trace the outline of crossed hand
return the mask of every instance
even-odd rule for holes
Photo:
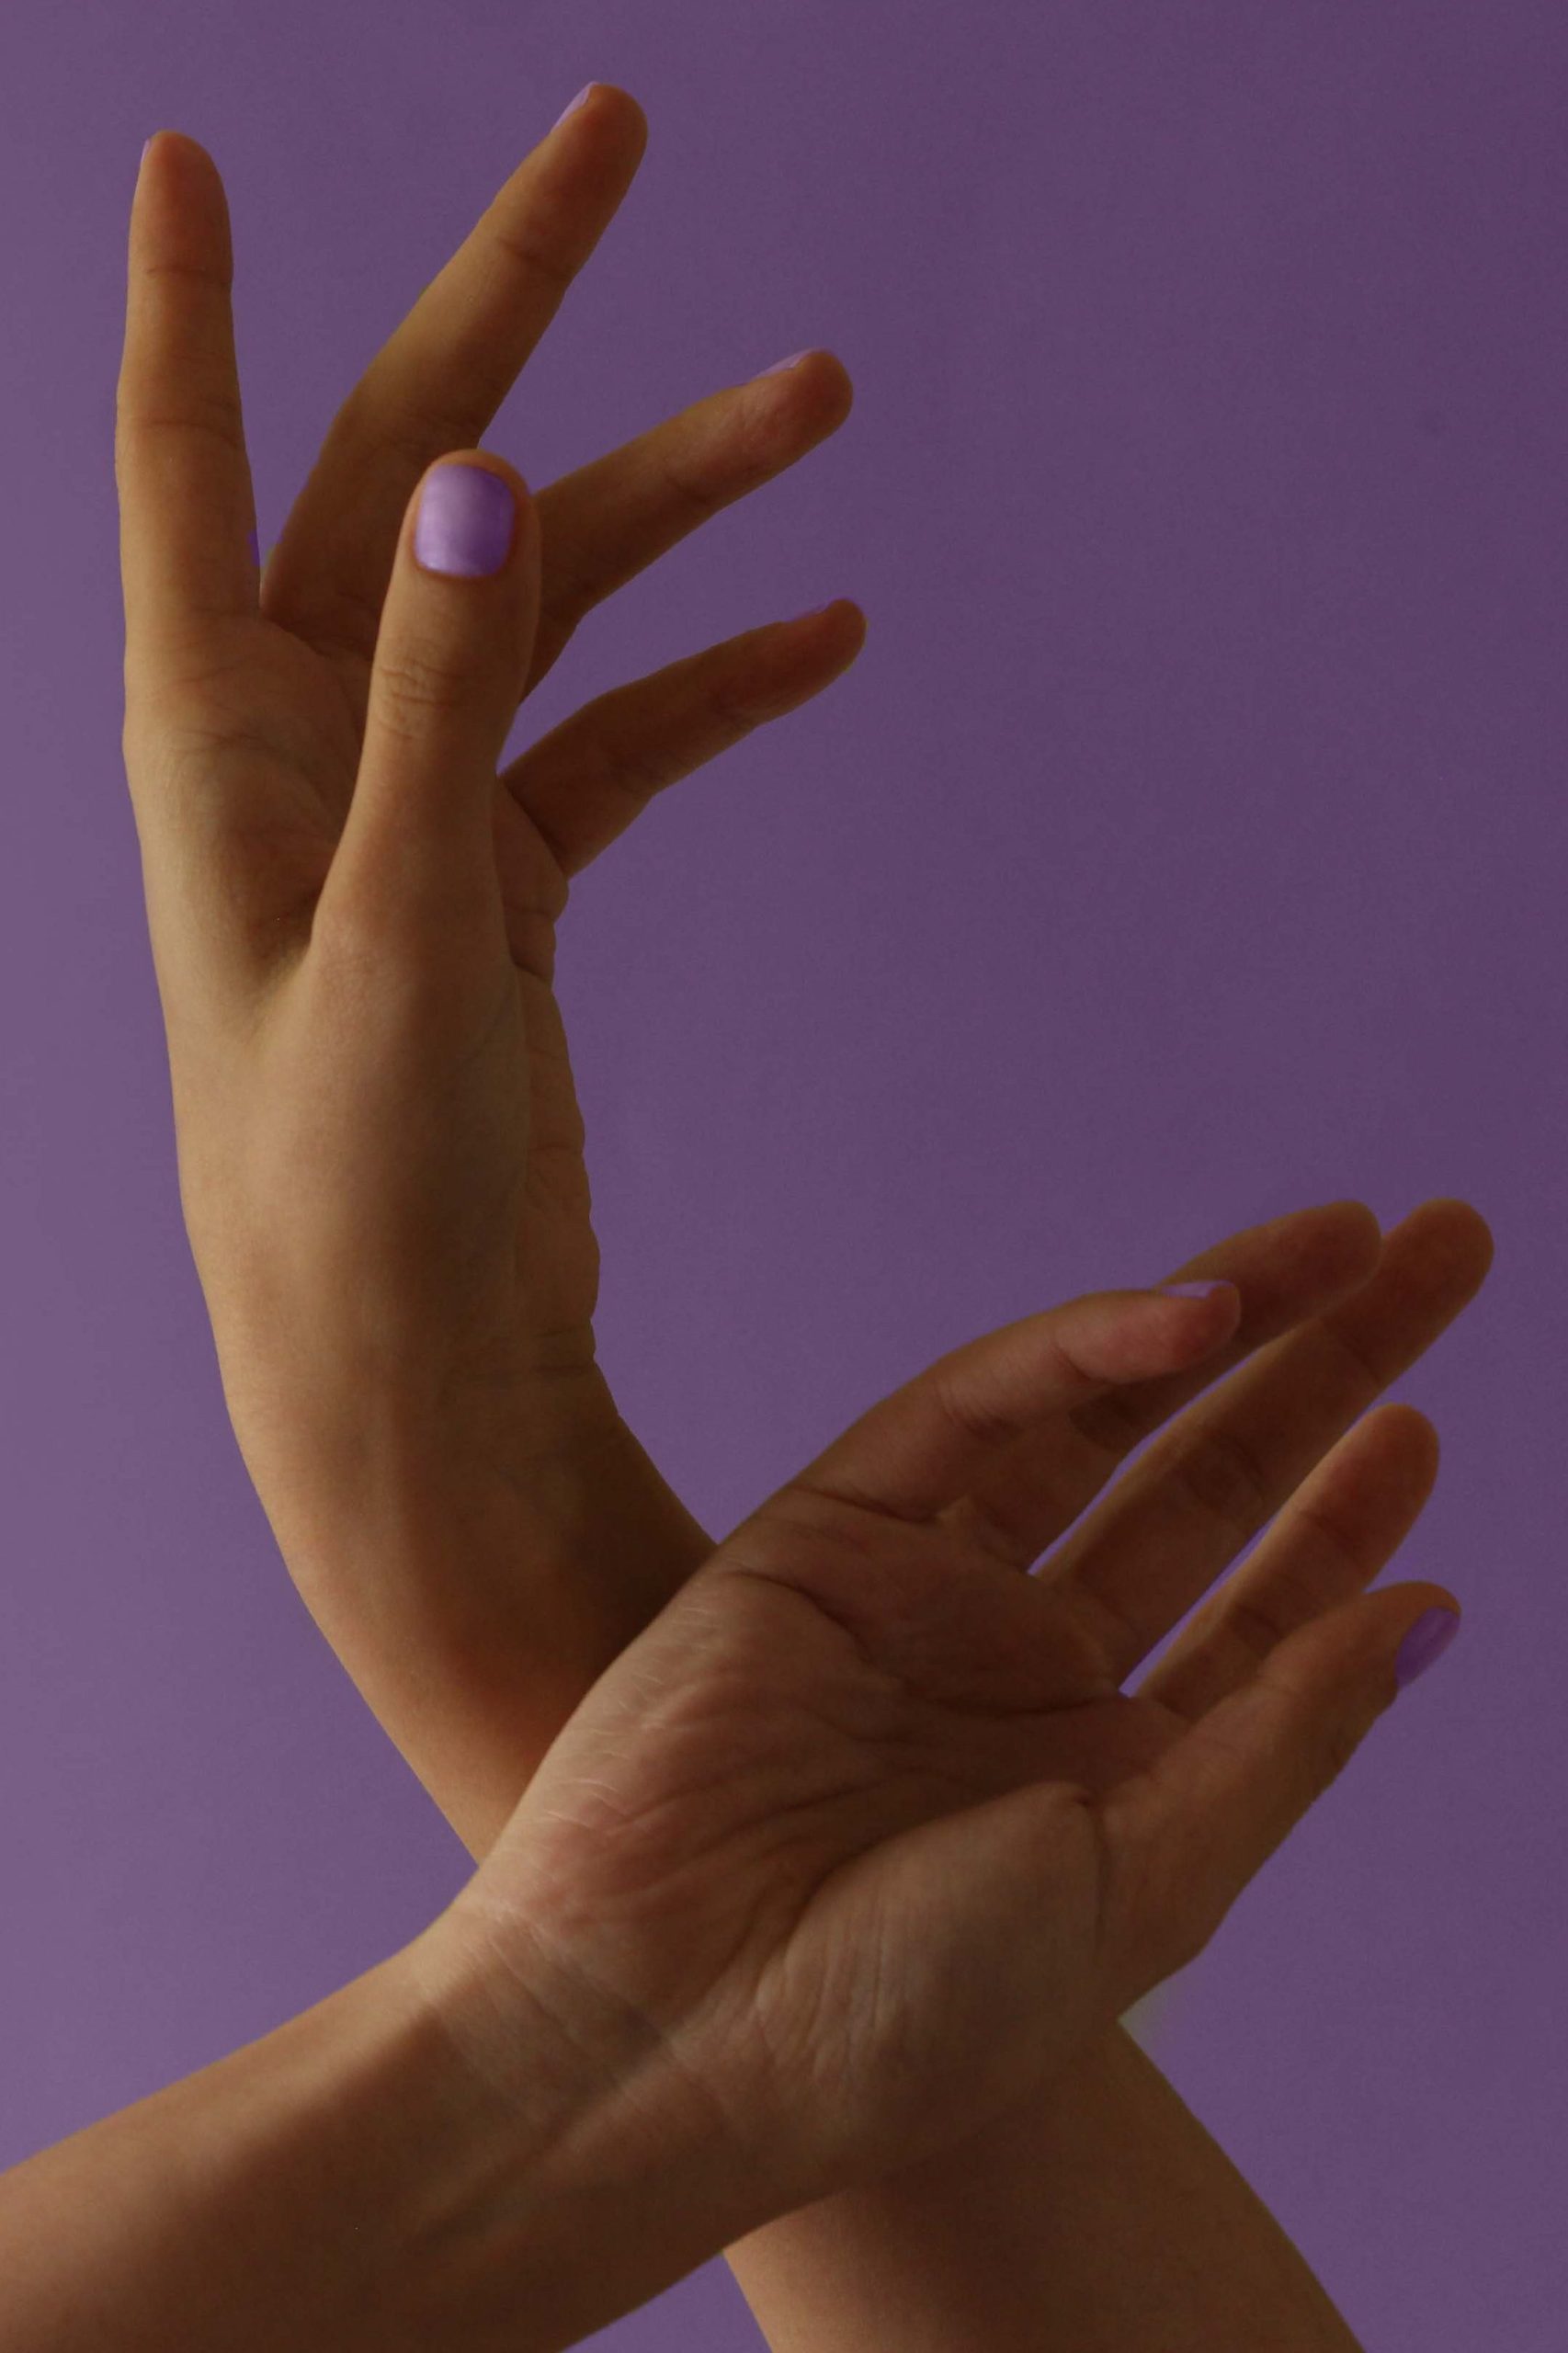
[[[1447,1593],[1426,1583],[1365,1590],[1413,1526],[1436,1476],[1436,1434],[1408,1407],[1364,1411],[1450,1323],[1486,1276],[1491,1236],[1464,1202],[1436,1200],[1384,1237],[1366,1208],[1340,1202],[1231,1235],[1179,1272],[1232,1283],[1205,1302],[1108,1290],[951,1350],[878,1405],[745,1520],[630,1643],[603,1639],[639,1588],[638,1563],[585,1542],[579,1578],[512,1592],[544,1654],[585,1661],[507,1828],[424,1946],[478,2065],[509,2085],[541,2012],[652,2110],[699,2117],[790,2206],[957,2138],[1062,2069],[1084,2039],[1188,1959],[1394,1696],[1400,1641]],[[138,188],[117,436],[128,631],[125,741],[174,1084],[182,1197],[236,1434],[287,1555],[306,1492],[389,1470],[425,1492],[526,1461],[588,1529],[593,1452],[619,1421],[592,1355],[598,1263],[552,960],[569,883],[657,790],[830,681],[861,642],[854,607],[747,632],[588,705],[497,773],[516,710],[591,608],[715,509],[793,461],[847,414],[847,378],[828,356],[711,397],[540,494],[476,442],[631,183],[644,135],[634,102],[601,87],[528,158],[353,391],[260,578],[233,354],[227,211],[212,164],[191,141],[160,140]],[[459,512],[503,521],[482,568],[472,542],[416,540],[423,493],[456,460],[489,479]],[[434,1596],[431,1612],[498,1608],[480,1569],[472,1590]],[[1210,1597],[1132,1696],[1125,1681],[1203,1596]]]

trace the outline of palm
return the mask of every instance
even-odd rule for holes
[[[758,1513],[604,1677],[553,1746],[486,1876],[492,1929],[569,1951],[571,1971],[667,2036],[688,2075],[786,2146],[793,2133],[820,2158],[836,2109],[856,2117],[856,2164],[892,2162],[980,2124],[1022,2079],[1061,2064],[1096,2011],[1103,1863],[1085,1795],[1139,1770],[1176,1738],[1174,1717],[1107,1688],[1112,1672],[1063,1598],[1006,1568],[938,1523],[918,1527],[799,1492]],[[1032,1899],[1044,1935],[998,1922],[993,1898],[921,1843],[923,1828],[1014,1790],[1060,1783],[1062,1802],[1038,1851]],[[851,1974],[873,1998],[837,1999]]]
[[[1362,1592],[1420,1513],[1437,1469],[1431,1425],[1403,1405],[1365,1415],[1369,1369],[1392,1380],[1442,1331],[1485,1276],[1491,1236],[1467,1204],[1431,1202],[1385,1239],[1365,1211],[1306,1211],[1233,1238],[1221,1261],[1252,1303],[1239,1330],[1221,1300],[1196,1309],[1146,1293],[1096,1293],[966,1343],[880,1401],[738,1528],[594,1687],[555,1740],[500,1840],[446,1918],[457,1967],[500,1958],[506,1978],[541,1973],[547,2000],[645,2074],[651,2043],[713,2118],[756,2120],[746,2163],[781,2162],[786,2204],[955,2138],[1050,2078],[1098,2021],[1108,2022],[1200,1948],[1238,1891],[1392,1696],[1388,1658],[1433,1587]],[[1110,1495],[1101,1495],[1112,1461],[1152,1432],[1162,1435]],[[1280,1511],[1244,1568],[1215,1586],[1229,1556]],[[1130,1697],[1122,1688],[1189,1610],[1192,1616]]]

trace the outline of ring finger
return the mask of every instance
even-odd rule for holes
[[[1247,1562],[1210,1597],[1136,1688],[1136,1697],[1160,1705],[1192,1722],[1247,1681],[1278,1642],[1369,1586],[1409,1534],[1433,1491],[1438,1466],[1438,1434],[1424,1415],[1403,1404],[1389,1404],[1368,1415],[1335,1445],[1298,1489]]]
[[[1118,1683],[1127,1678],[1382,1391],[1422,1356],[1482,1287],[1494,1248],[1485,1221],[1466,1202],[1443,1199],[1425,1203],[1389,1233],[1375,1275],[1346,1302],[1276,1344],[1188,1408],[1052,1557],[1042,1573],[1094,1634]]]
[[[747,383],[721,389],[550,486],[538,496],[543,572],[540,624],[524,697],[550,669],[585,614],[718,512],[785,471],[838,428],[849,413],[854,394],[846,370],[832,353],[810,351],[782,375],[768,369]]]

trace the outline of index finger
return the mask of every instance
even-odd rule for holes
[[[158,133],[144,152],[131,215],[125,340],[117,392],[115,463],[119,499],[128,676],[154,680],[174,652],[214,622],[256,614],[256,574],[246,538],[255,525],[254,497],[244,434],[232,315],[233,249],[225,193],[214,163],[196,142],[177,133]]]
[[[947,1353],[865,1413],[780,1491],[801,1490],[913,1521],[933,1517],[968,1492],[988,1461],[1031,1427],[1124,1382],[1143,1381],[1210,1354],[1235,1327],[1241,1303],[1234,1285],[1201,1302],[1131,1289],[1092,1293],[995,1329]]]
[[[646,147],[647,121],[635,99],[610,85],[595,84],[524,159],[369,365],[339,408],[308,480],[297,496],[267,568],[267,615],[324,654],[370,663],[403,518],[415,487],[434,461],[450,450],[476,448],[626,196]]]

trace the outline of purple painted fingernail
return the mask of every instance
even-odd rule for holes
[[[1171,1283],[1158,1287],[1165,1296],[1199,1299],[1207,1299],[1218,1290],[1236,1289],[1234,1285],[1222,1279]]]
[[[1447,1608],[1435,1607],[1423,1613],[1408,1630],[1400,1645],[1394,1661],[1397,1684],[1402,1689],[1415,1679],[1444,1653],[1457,1634],[1461,1621],[1458,1613]]]
[[[759,381],[764,377],[790,370],[811,353],[811,347],[763,369],[755,381]]]
[[[505,566],[511,550],[517,506],[511,483],[493,470],[460,461],[439,465],[426,477],[415,524],[414,552],[421,567],[451,576],[474,577],[495,574]]]
[[[551,129],[557,129],[573,114],[581,108],[594,88],[597,86],[595,82],[590,81],[568,104]]]

